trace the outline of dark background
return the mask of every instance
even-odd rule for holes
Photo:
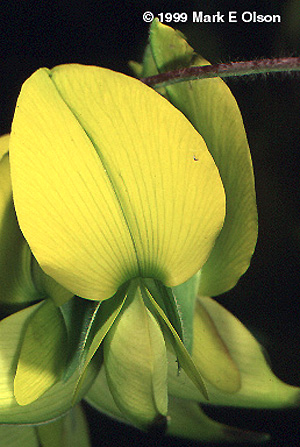
[[[169,24],[184,32],[195,49],[212,62],[250,60],[265,57],[300,56],[300,0],[270,2],[266,0],[236,2],[204,1],[118,2],[77,0],[73,1],[2,1],[0,8],[0,134],[9,132],[16,99],[22,83],[40,66],[52,67],[56,64],[74,62],[99,65],[131,74],[127,66],[128,59],[141,60],[143,49],[147,41],[148,27],[142,20],[142,12],[149,10],[156,14],[162,12],[190,12],[200,10],[213,14],[220,10],[223,14],[229,10],[256,11],[260,14],[281,14],[283,23],[221,23],[193,24],[191,20],[184,24]],[[228,81],[242,111],[252,153],[256,179],[260,229],[257,249],[249,269],[236,288],[218,299],[223,304],[243,321],[267,349],[275,372],[283,381],[300,386],[300,368],[299,297],[300,211],[299,158],[300,74],[279,74],[237,79]],[[299,411],[252,411],[213,409],[209,414],[220,420],[249,429],[272,432],[273,440],[267,446],[294,446],[299,436]],[[86,409],[91,424],[93,446],[148,445],[194,447],[201,444],[146,434],[98,416],[91,408]]]

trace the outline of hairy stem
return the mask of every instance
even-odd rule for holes
[[[225,78],[235,76],[243,76],[257,74],[276,72],[281,72],[300,71],[300,57],[290,57],[286,58],[265,59],[250,61],[222,63],[213,65],[197,66],[189,67],[163,73],[141,79],[142,82],[150,86],[161,87],[187,81],[217,77]]]

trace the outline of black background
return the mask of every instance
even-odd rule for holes
[[[300,56],[300,1],[294,0],[277,2],[261,1],[226,2],[211,1],[186,1],[136,2],[77,1],[2,1],[0,8],[0,134],[9,132],[16,99],[23,81],[41,66],[51,67],[58,64],[73,62],[100,65],[130,74],[127,64],[128,60],[141,60],[143,49],[147,41],[148,25],[142,21],[142,12],[149,10],[156,14],[162,12],[187,12],[191,18],[191,12],[200,10],[213,14],[219,10],[226,14],[229,10],[256,11],[260,14],[281,14],[282,23],[218,23],[196,24],[190,20],[185,24],[169,24],[184,32],[195,49],[212,62],[250,60],[265,57]],[[242,111],[252,153],[256,179],[260,229],[257,249],[248,272],[234,289],[217,299],[243,321],[266,348],[269,353],[273,369],[280,378],[291,384],[300,385],[299,285],[300,221],[299,149],[300,75],[279,74],[236,79],[228,81]],[[249,411],[221,409],[210,409],[209,414],[220,420],[249,429],[272,432],[273,439],[267,446],[294,446],[299,436],[299,411]],[[91,426],[93,446],[151,445],[192,447],[202,444],[145,434],[100,416],[86,406]]]

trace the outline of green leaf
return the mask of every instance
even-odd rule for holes
[[[203,381],[201,374],[194,363],[192,358],[186,349],[180,338],[175,330],[164,312],[152,296],[150,292],[146,289],[142,289],[143,292],[150,301],[157,316],[159,320],[162,324],[165,329],[165,333],[174,349],[180,365],[200,392],[203,397],[208,401],[208,394],[206,388],[206,386]]]
[[[42,425],[36,427],[37,435],[41,443],[41,447],[90,447],[89,432],[84,413],[80,406],[78,405],[71,410],[66,416],[48,424]]]
[[[33,314],[43,303],[39,303],[14,314],[4,319],[0,323],[0,423],[9,424],[17,424],[38,423],[48,421],[57,417],[67,412],[71,408],[74,389],[78,380],[78,372],[74,373],[72,377],[66,382],[60,381],[53,386],[34,402],[25,406],[18,405],[14,396],[14,378],[25,331],[28,324]],[[97,358],[88,367],[84,383],[77,400],[80,400],[89,388],[97,373]]]
[[[59,380],[65,364],[65,356],[67,344],[67,335],[62,315],[55,305],[49,300],[45,300],[32,315],[29,320],[24,334],[14,382],[14,395],[19,405],[26,405],[32,403]]]
[[[167,370],[165,342],[160,327],[155,319],[144,304],[139,286],[132,283],[128,293],[128,297],[123,309],[104,340],[104,364],[109,388],[117,405],[125,417],[141,428],[147,428],[158,417],[165,416],[167,412],[167,383],[166,378]]]
[[[259,344],[253,336],[239,320],[214,300],[206,297],[200,297],[200,302],[214,324],[220,336],[227,348],[230,356],[237,367],[241,376],[241,386],[239,390],[232,394],[227,392],[223,392],[208,381],[206,383],[209,396],[209,403],[212,405],[220,405],[255,408],[280,408],[298,406],[300,399],[300,388],[288,385],[283,382],[274,375],[267,362]],[[196,388],[185,374],[184,371],[178,376],[176,367],[174,364],[175,358],[170,355],[168,381],[170,393],[175,396],[195,400],[205,403],[205,400],[200,392]],[[201,340],[194,339],[194,350],[196,343],[201,343]]]
[[[256,244],[257,234],[257,214],[253,171],[250,152],[240,111],[233,95],[225,83],[220,79],[215,78],[188,82],[166,87],[167,96],[171,103],[185,115],[204,139],[212,155],[219,170],[226,193],[226,216],[223,228],[207,261],[201,270],[200,285],[200,294],[214,296],[225,292],[234,286],[240,277],[247,269]],[[195,54],[182,35],[171,28],[154,20],[151,27],[150,41],[153,57],[159,72],[191,65],[206,65],[209,63],[199,56],[195,60]]]

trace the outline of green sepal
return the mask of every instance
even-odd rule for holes
[[[80,375],[74,394],[74,399],[76,399],[79,391],[80,391],[87,367],[110,329],[121,311],[128,295],[127,286],[125,285],[113,297],[98,304],[93,314],[93,316],[86,332],[79,358],[79,367]]]
[[[176,298],[176,301],[180,311],[180,315],[182,322],[184,330],[184,343],[186,348],[190,354],[192,353],[193,341],[193,331],[195,304],[198,293],[200,277],[200,272],[197,272],[194,276],[184,283],[178,286],[172,288],[173,294]]]
[[[80,358],[85,347],[84,339],[86,339],[88,330],[95,311],[99,304],[93,301],[83,299],[78,297],[74,297],[59,308],[63,316],[67,330],[68,340],[68,352],[65,370],[64,369],[63,380],[66,382],[79,367]]]
[[[120,312],[127,298],[128,290],[127,291],[128,286],[125,285],[110,299],[99,303],[95,312],[88,331],[87,334],[86,340],[84,341],[85,347],[80,358],[80,369],[84,370],[98,348]]]
[[[178,305],[176,298],[171,288],[165,286],[159,281],[152,279],[143,279],[143,283],[150,292],[152,296],[163,310],[167,316],[171,324],[176,331],[182,343],[186,346],[185,339],[185,329],[183,326],[182,321],[181,310]]]
[[[206,400],[209,400],[205,384],[200,373],[198,369],[194,363],[192,358],[188,352],[176,331],[173,327],[165,313],[155,300],[148,289],[142,287],[142,292],[146,300],[148,299],[152,305],[153,313],[156,315],[164,330],[165,335],[172,346],[177,357],[179,364]]]

